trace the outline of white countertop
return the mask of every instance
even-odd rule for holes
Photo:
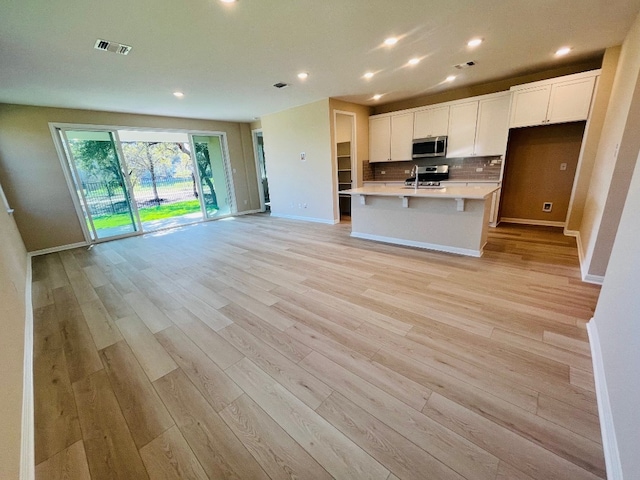
[[[447,180],[440,180],[440,183],[444,186],[450,183],[500,183],[500,180],[496,179],[492,180],[480,179],[451,179]],[[400,180],[365,180],[362,184],[373,184],[371,185],[380,184],[404,184],[404,181]]]
[[[416,191],[413,187],[370,185],[364,187],[341,191],[340,194],[383,196],[415,197],[436,198],[451,198],[474,199],[485,199],[499,188],[495,186],[453,186],[449,187],[445,186],[438,188],[430,188],[424,187],[420,188]]]

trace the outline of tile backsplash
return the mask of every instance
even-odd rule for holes
[[[370,163],[366,160],[363,165],[363,181],[405,181],[409,176],[405,171],[410,171],[413,165],[424,166],[449,164],[449,180],[453,181],[492,180],[499,181],[502,162],[502,156],[493,156],[479,157],[452,158],[424,159],[413,161]]]

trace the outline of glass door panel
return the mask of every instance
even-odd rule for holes
[[[203,219],[193,164],[190,154],[187,135],[167,132],[119,131],[124,158],[130,170],[129,174],[138,211],[145,232],[198,222]]]
[[[193,135],[192,139],[195,152],[195,160],[197,165],[199,178],[203,197],[203,204],[208,218],[231,214],[230,191],[223,150],[222,145],[222,136],[217,135],[207,136]]]
[[[117,151],[114,133],[109,131],[63,130],[61,132],[77,196],[80,201],[87,226],[92,240],[96,240],[127,235],[139,231],[135,219],[135,213],[130,200],[126,180]]]

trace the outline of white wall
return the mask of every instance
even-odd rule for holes
[[[0,398],[0,479],[15,479],[19,476],[21,444],[21,416],[22,412],[24,344],[26,309],[25,296],[27,253],[13,218],[8,214],[2,201],[0,201],[0,332],[0,380],[2,384],[2,392]]]
[[[627,192],[630,178],[640,145],[640,136],[636,133],[640,127],[640,93],[636,94],[640,70],[640,17],[638,17],[626,37],[622,47],[610,98],[601,134],[583,214],[583,219],[579,229],[584,254],[583,265],[583,275],[603,276],[606,271],[610,253]]]
[[[597,336],[594,340],[598,339],[601,358],[596,360],[596,376],[600,359],[601,365],[608,398],[597,398],[601,407],[610,405],[610,412],[604,411],[601,420],[604,433],[615,434],[623,478],[630,480],[640,478],[640,274],[640,222],[637,217],[640,210],[640,160],[638,158],[610,259],[607,272],[593,319]],[[607,421],[612,419],[612,425]]]
[[[268,158],[269,189],[272,215],[306,219],[312,221],[334,223],[333,198],[332,154],[330,124],[329,99],[319,101],[266,116],[261,119],[266,154]],[[300,153],[305,152],[306,160],[301,162]]]

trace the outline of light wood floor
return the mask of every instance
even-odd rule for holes
[[[331,226],[289,221],[260,215],[220,221],[34,258],[36,474],[38,479],[143,479],[147,478],[322,479],[592,479],[606,476],[585,323],[591,318],[600,289],[580,281],[575,242],[554,229],[510,226],[492,229],[484,257],[476,259],[350,239],[350,224]]]

